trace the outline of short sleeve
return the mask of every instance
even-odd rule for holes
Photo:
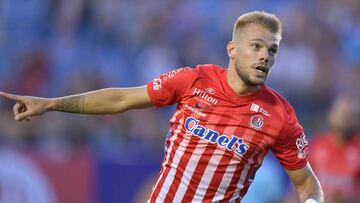
[[[159,107],[169,105],[171,105],[175,103],[179,103],[182,99],[183,96],[186,91],[191,85],[195,77],[195,70],[191,68],[188,67],[184,68],[180,68],[161,75],[153,80],[147,83],[147,90],[151,101],[154,105]]]
[[[309,145],[302,126],[298,122],[295,112],[289,104],[285,107],[287,115],[286,113],[284,124],[282,129],[278,138],[272,147],[272,151],[277,158],[280,162],[282,166],[288,170],[297,170],[303,168],[307,163],[308,154],[309,150]]]

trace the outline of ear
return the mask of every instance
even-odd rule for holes
[[[227,52],[230,59],[235,59],[236,53],[236,49],[235,45],[233,41],[229,41],[231,42],[228,42],[227,46],[226,49],[227,47]]]

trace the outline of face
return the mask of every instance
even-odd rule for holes
[[[359,106],[356,105],[358,104],[354,99],[354,98],[344,96],[337,98],[337,99],[334,103],[330,112],[329,121],[330,119],[330,124],[333,130],[337,132],[342,136],[350,136],[360,127],[359,124],[359,116],[360,118],[359,110]]]
[[[278,51],[280,40],[280,36],[275,33],[273,33],[260,25],[254,24],[249,24],[242,28],[238,36],[233,41],[229,43],[228,48],[229,57],[235,62],[235,68],[237,73],[239,77],[245,85],[250,86],[257,86],[263,84],[270,72],[270,70],[273,65],[275,61],[275,57]]]

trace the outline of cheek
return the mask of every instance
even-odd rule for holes
[[[237,58],[242,64],[246,64],[251,62],[252,61],[256,58],[256,55],[254,54],[250,51],[245,49],[245,50],[240,51]]]
[[[272,67],[275,62],[275,58],[274,57],[270,57],[269,60],[269,67]]]

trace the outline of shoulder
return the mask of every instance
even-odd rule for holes
[[[211,77],[211,76],[223,73],[225,70],[222,68],[213,64],[199,64],[201,65],[197,65],[194,67],[190,67],[188,66],[169,71],[170,72],[165,73],[160,76],[163,79],[170,79],[176,76],[177,77],[179,76],[196,77],[206,76]]]
[[[212,64],[200,64],[195,67],[194,70],[196,73],[196,79],[194,82],[202,87],[212,86],[214,88],[218,86],[221,86],[222,80],[223,82],[224,75],[226,75],[226,69],[223,68],[219,66]]]
[[[198,64],[193,70],[200,76],[207,76],[211,77],[212,76],[219,75],[223,74],[226,70],[223,68],[214,64]]]
[[[295,114],[295,112],[293,108],[289,102],[279,93],[275,90],[265,85],[265,94],[267,98],[268,102],[269,102],[273,105],[271,106],[277,107],[280,112],[281,110],[281,114],[282,114],[286,117],[290,115]]]
[[[304,134],[303,129],[303,128],[299,122],[295,111],[288,101],[281,95],[276,91],[272,89],[269,87],[265,86],[264,91],[267,98],[266,100],[269,100],[268,104],[272,104],[271,105],[272,112],[274,116],[272,119],[275,119],[275,123],[280,126],[279,137],[282,137],[282,139],[287,139],[290,137],[298,137],[302,135],[300,134]]]

